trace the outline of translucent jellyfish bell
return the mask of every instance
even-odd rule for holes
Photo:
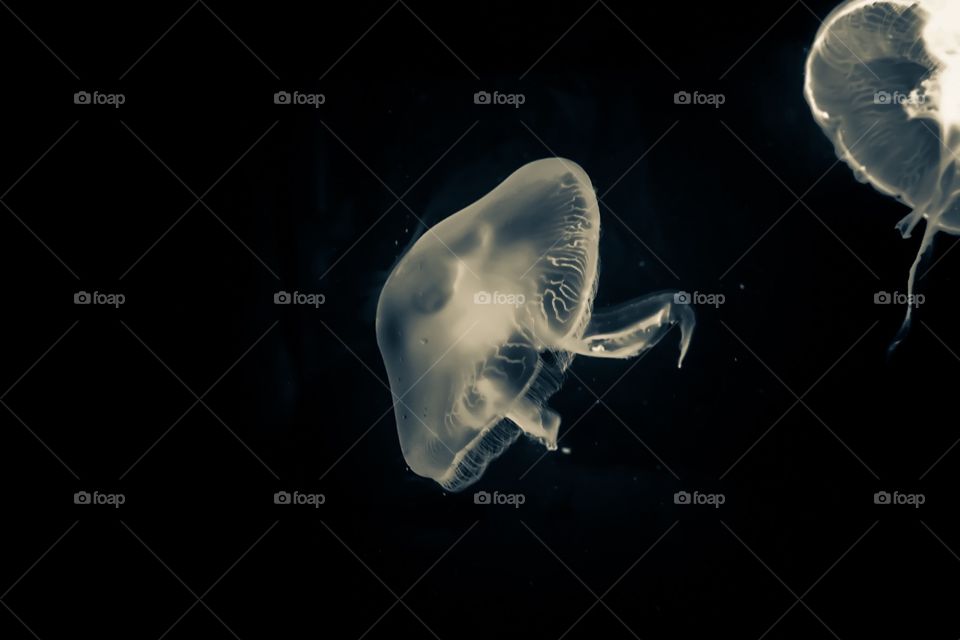
[[[398,262],[381,291],[377,313],[377,337],[394,397],[397,427],[403,456],[415,474],[434,479],[448,490],[459,491],[477,480],[490,462],[523,433],[555,450],[560,417],[545,404],[560,387],[563,374],[576,354],[607,358],[632,358],[656,344],[675,323],[681,325],[680,362],[688,347],[695,321],[690,306],[674,304],[673,291],[647,296],[595,313],[592,309],[598,274],[600,220],[596,196],[586,172],[570,161],[552,157],[522,166],[486,196],[429,229]]]
[[[896,225],[905,239],[921,220],[925,221],[924,236],[908,278],[908,305],[904,322],[891,348],[901,340],[910,326],[912,298],[917,268],[931,247],[936,233],[960,234],[960,179],[958,167],[960,144],[960,2],[956,0],[850,0],[833,11],[819,31],[806,63],[805,95],[817,122],[834,143],[837,155],[851,167],[859,181],[868,182],[884,194],[892,195],[913,210]]]

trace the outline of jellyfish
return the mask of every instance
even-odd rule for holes
[[[597,312],[592,309],[598,278],[600,219],[596,195],[585,171],[569,160],[550,158],[525,164],[479,200],[444,219],[424,233],[397,262],[379,296],[376,320],[377,341],[387,370],[402,454],[411,470],[455,493],[477,481],[491,462],[522,435],[555,451],[561,417],[545,403],[558,389],[575,355],[620,359],[636,357],[656,344],[676,324],[681,329],[679,367],[689,346],[695,322],[693,310],[671,291],[647,295]]]
[[[834,144],[837,155],[850,166],[857,178],[912,209],[895,227],[908,239],[920,221],[924,222],[923,237],[908,276],[906,313],[902,324],[889,349],[893,350],[910,329],[917,269],[930,253],[936,233],[960,234],[960,179],[958,175],[960,140],[960,3],[955,0],[851,0],[835,9],[820,27],[806,62],[804,94],[817,123]]]

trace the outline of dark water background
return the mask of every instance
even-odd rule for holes
[[[272,4],[246,7],[199,3],[134,65],[190,5],[76,7],[56,12],[22,2],[9,7],[81,78],[77,80],[10,13],[0,12],[5,72],[3,181],[8,212],[0,212],[5,308],[4,403],[0,416],[7,541],[2,556],[0,637],[139,637],[361,637],[562,637],[583,637],[871,637],[956,637],[960,538],[957,520],[956,384],[960,371],[956,285],[960,265],[950,237],[939,240],[914,331],[891,360],[884,353],[902,318],[901,307],[874,305],[875,293],[902,291],[918,240],[902,241],[892,228],[907,209],[856,181],[816,126],[802,97],[802,62],[829,3],[582,3],[397,4],[354,46],[391,4]],[[524,494],[521,508],[475,505],[472,492],[451,496],[405,469],[373,331],[379,285],[422,221],[435,222],[479,198],[524,163],[553,154],[583,165],[603,199],[599,306],[664,288],[724,294],[725,305],[699,308],[697,332],[682,371],[675,368],[675,342],[668,339],[639,363],[579,359],[554,405],[567,455],[520,441],[490,468],[476,490]],[[76,290],[122,292],[128,300],[119,310],[71,304]],[[323,492],[327,502],[318,510],[271,503],[277,490]],[[71,104],[73,91],[123,92],[128,101],[120,109]],[[276,290],[324,293],[321,308],[274,306]],[[121,509],[70,503],[76,490],[124,493]],[[324,93],[321,108],[272,104],[277,90]],[[474,105],[472,95],[481,90],[524,94],[523,106]],[[921,508],[872,503],[881,490],[925,494]],[[724,494],[721,508],[673,504],[677,491]],[[724,94],[721,107],[674,104],[677,91]],[[15,182],[75,121],[76,125],[27,175]]]

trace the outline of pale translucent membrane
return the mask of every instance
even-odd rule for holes
[[[412,470],[452,491],[462,490],[480,478],[488,464],[523,434],[554,450],[561,418],[545,404],[558,389],[575,354],[612,358],[630,358],[655,345],[675,323],[681,327],[681,361],[695,325],[691,308],[673,303],[673,291],[655,294],[591,315],[598,274],[600,219],[595,193],[586,172],[570,161],[552,157],[524,165],[484,197],[429,229],[398,262],[381,291],[377,313],[377,337],[395,400],[396,421],[403,456]]]
[[[657,343],[663,335],[677,323],[681,329],[681,342],[677,367],[681,366],[689,346],[695,321],[694,313],[689,305],[674,304],[675,292],[670,291],[646,296],[609,308],[594,312],[583,339],[564,339],[559,343],[563,348],[573,353],[595,357],[618,358],[629,358],[639,355]]]
[[[805,76],[805,95],[817,122],[834,144],[838,156],[850,166],[858,180],[869,183],[883,193],[895,197],[913,210],[896,225],[906,239],[921,220],[925,221],[924,235],[908,278],[908,295],[913,296],[918,267],[929,252],[938,231],[960,236],[960,179],[958,165],[960,145],[960,0],[854,0],[837,7],[822,24],[807,60]],[[910,326],[912,305],[908,302],[905,319],[890,349],[902,340]]]

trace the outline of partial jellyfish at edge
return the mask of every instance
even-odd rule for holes
[[[680,329],[680,365],[689,346],[696,319],[690,306],[675,303],[673,290],[647,295],[597,312],[592,309],[598,278],[600,219],[596,196],[589,177],[578,165],[558,157],[527,163],[482,198],[436,224],[421,236],[397,263],[380,293],[376,322],[377,340],[388,373],[401,449],[406,462],[416,474],[435,480],[447,491],[460,491],[479,479],[488,465],[522,434],[555,451],[560,418],[546,403],[558,389],[575,355],[621,359],[632,358],[652,347],[676,324]]]
[[[804,94],[816,121],[835,146],[836,154],[852,168],[856,177],[913,209],[895,227],[907,239],[921,220],[925,223],[923,237],[908,277],[905,319],[890,346],[891,351],[904,339],[911,325],[917,269],[930,253],[936,233],[960,235],[960,29],[960,3],[956,0],[851,0],[837,7],[821,25],[806,62]]]

